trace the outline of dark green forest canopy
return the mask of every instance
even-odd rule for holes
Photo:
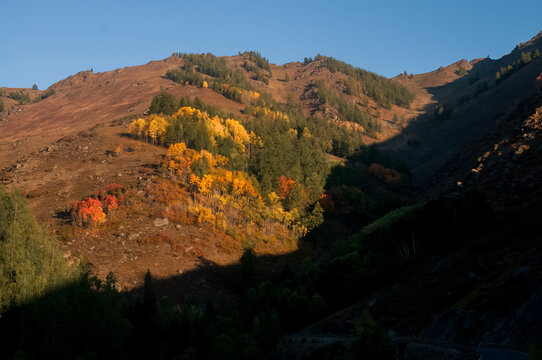
[[[346,63],[327,56],[317,55],[314,59],[310,58],[305,58],[305,64],[312,62],[320,61],[323,66],[329,69],[332,73],[340,72],[346,75],[351,79],[359,82],[366,95],[374,99],[380,105],[389,108],[393,104],[404,107],[409,107],[415,96],[404,87],[387,78],[363,69],[355,67]]]

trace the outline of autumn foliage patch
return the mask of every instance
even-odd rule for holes
[[[93,227],[105,222],[107,214],[118,208],[120,203],[124,200],[124,195],[126,191],[124,186],[117,184],[108,184],[104,190],[99,190],[95,192],[94,196],[87,198],[86,200],[76,201],[69,210],[74,223],[80,226],[88,226]]]
[[[79,225],[82,226],[86,225],[91,226],[95,226],[104,222],[105,222],[106,216],[103,210],[103,204],[100,200],[95,198],[90,197],[86,200],[78,201],[73,204],[70,211],[73,221]]]

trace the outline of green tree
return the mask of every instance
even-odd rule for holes
[[[60,286],[74,279],[75,273],[63,258],[62,253],[55,243],[49,239],[47,231],[35,222],[25,198],[18,192],[7,193],[0,187],[0,312],[11,306],[23,303],[38,296],[43,295],[49,289]]]
[[[33,84],[32,89],[33,90],[38,90],[38,86],[35,84]]]
[[[154,316],[156,313],[156,294],[154,289],[152,276],[149,268],[146,273],[144,278],[143,297],[143,308],[146,316]]]
[[[176,112],[179,108],[179,101],[172,95],[163,91],[161,93],[153,97],[151,104],[149,109],[150,113],[157,114],[162,113],[167,115],[171,115]]]

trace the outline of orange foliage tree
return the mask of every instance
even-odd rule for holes
[[[289,194],[291,193],[295,186],[295,181],[289,177],[285,176],[280,176],[279,181],[278,190],[278,194],[281,199],[286,199]]]
[[[90,197],[86,200],[78,201],[73,204],[70,211],[72,218],[74,222],[81,226],[86,225],[91,226],[95,226],[104,222],[105,222],[106,216],[103,210],[103,205],[101,201],[94,198]]]
[[[174,179],[192,195],[190,201],[176,201],[177,207],[170,207],[170,211],[179,213],[179,206],[192,215],[194,220],[199,224],[211,226],[220,231],[237,233],[239,237],[265,238],[275,238],[274,242],[269,244],[280,244],[289,241],[306,230],[300,222],[300,215],[297,209],[286,211],[280,201],[279,195],[269,193],[269,199],[265,200],[258,191],[247,173],[227,169],[228,158],[218,155],[214,155],[204,150],[198,151],[189,148],[183,143],[179,143],[170,146],[164,160],[164,165],[170,172]],[[292,189],[296,187],[296,183],[290,178],[283,176],[281,180],[282,186],[280,190],[281,196],[287,197],[292,193]],[[289,246],[294,246],[292,241]]]
[[[182,128],[183,124],[196,122],[201,125],[201,131],[205,131],[209,137],[213,146],[216,145],[219,139],[231,138],[238,152],[243,153],[245,150],[245,144],[251,143],[251,136],[240,122],[234,119],[227,118],[225,119],[218,116],[210,116],[207,112],[189,106],[185,107],[181,107],[174,115],[163,117],[153,114],[146,119],[139,118],[133,121],[129,126],[129,133],[135,137],[146,141],[150,141],[155,144],[165,144],[167,135],[170,131],[177,132]],[[177,124],[176,127],[171,124]]]

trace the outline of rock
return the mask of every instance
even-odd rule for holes
[[[166,218],[161,218],[163,219],[157,218],[159,219],[155,219],[153,223],[155,227],[160,227],[165,226],[169,224],[169,220]]]
[[[139,237],[139,233],[132,233],[134,234],[130,234],[128,237],[129,240],[133,240],[138,238]],[[124,243],[123,244],[124,246]]]
[[[180,230],[182,227],[180,224],[177,224],[176,227],[176,229]]]

